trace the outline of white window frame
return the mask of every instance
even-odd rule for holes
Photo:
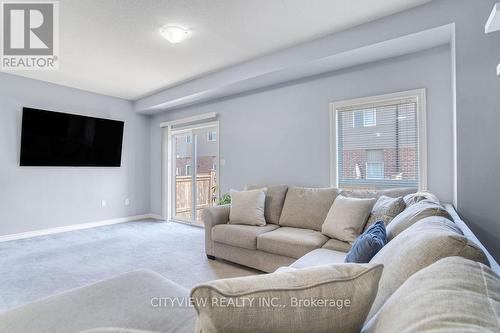
[[[186,164],[185,166],[185,170],[186,176],[188,176],[192,173],[190,172],[192,167],[190,164]]]
[[[164,122],[160,123],[159,126],[162,130],[161,144],[162,148],[161,156],[162,162],[162,184],[161,188],[162,196],[162,213],[158,218],[165,220],[171,220],[172,204],[173,200],[171,187],[173,186],[173,180],[175,177],[175,171],[172,167],[172,155],[173,145],[172,138],[174,130],[177,130],[177,126],[181,126],[191,124],[205,124],[212,123],[217,126],[218,137],[221,138],[221,133],[219,125],[218,116],[218,112],[212,112]],[[222,177],[220,150],[220,139],[217,142],[217,162],[218,166],[217,175],[219,178],[219,184],[220,184]],[[216,194],[219,199],[220,196],[220,190],[218,189]]]
[[[412,90],[374,96],[360,98],[340,101],[330,103],[330,185],[338,188],[339,184],[338,155],[338,109],[344,109],[348,107],[352,107],[383,103],[400,100],[406,98],[416,98],[417,102],[417,108],[416,112],[417,120],[417,141],[419,162],[418,169],[418,186],[420,191],[424,191],[428,189],[427,176],[427,126],[426,103],[426,88]]]
[[[215,131],[209,131],[207,134],[207,141],[210,142],[216,142],[217,140],[217,135]],[[215,133],[215,140],[214,138],[212,133]]]

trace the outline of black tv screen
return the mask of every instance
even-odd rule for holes
[[[124,122],[120,121],[110,120],[77,115],[34,109],[25,107],[23,110],[21,144],[20,166],[58,166],[81,167],[120,167],[121,159]]]

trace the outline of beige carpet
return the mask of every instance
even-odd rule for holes
[[[155,271],[189,289],[198,283],[216,279],[252,275],[260,272],[245,267],[220,260],[207,260],[204,250],[204,230],[200,228],[171,222],[139,221],[27,239],[0,243],[0,312],[34,300],[130,271],[143,268]]]

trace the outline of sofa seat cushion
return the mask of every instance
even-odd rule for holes
[[[333,264],[341,264],[345,262],[346,253],[344,252],[325,249],[316,249],[306,254],[289,266],[294,269],[295,269],[326,265]]]
[[[461,231],[454,223],[443,217],[428,217],[416,223],[387,243],[373,258],[370,263],[383,264],[384,268],[377,295],[368,318],[372,317],[383,305],[388,298],[413,274],[443,258],[454,256],[459,256],[471,260],[487,263],[487,259],[483,251],[474,243],[464,236]]]
[[[252,250],[257,250],[257,236],[267,232],[269,232],[279,228],[279,226],[270,224],[263,226],[237,225],[225,224],[222,224],[212,227],[212,240],[220,243]]]
[[[330,238],[321,248],[325,249],[343,252],[348,252],[351,248],[352,247],[350,243],[349,242],[345,242],[334,238]]]
[[[281,227],[281,228],[262,234],[257,237],[257,248],[260,250],[293,258],[299,258],[309,252],[322,246],[329,239],[317,231],[306,229],[286,227]]]
[[[498,319],[500,315],[500,278],[488,267],[480,263],[457,257],[448,257],[437,262],[413,275],[391,296],[380,310],[363,328],[362,333],[402,332],[409,333],[468,332],[500,332],[500,323]]]
[[[166,332],[194,332],[196,318],[196,312],[192,307],[175,305],[170,306],[168,301],[162,301],[161,298],[184,299],[189,296],[189,291],[156,273],[145,270],[141,270],[128,273],[90,285],[72,290],[34,302],[0,314],[0,332],[39,333],[63,333],[76,332],[103,327],[120,327],[130,329],[168,333]]]

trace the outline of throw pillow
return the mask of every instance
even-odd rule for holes
[[[243,191],[230,190],[231,200],[231,205],[228,224],[240,224],[261,226],[266,225],[265,215],[264,215],[266,192],[267,188],[255,190]]]
[[[385,225],[384,221],[379,221],[371,226],[361,235],[357,238],[354,244],[351,249],[348,253],[346,257],[345,262],[350,263],[368,263],[375,255],[387,242],[386,235]]]
[[[443,217],[430,217],[416,223],[387,243],[369,262],[384,265],[384,270],[379,285],[379,289],[368,318],[369,319],[378,311],[392,294],[413,274],[443,258],[454,256],[458,256],[479,262],[488,263],[486,256],[480,248],[463,235],[461,231],[454,223]]]
[[[480,263],[458,257],[449,257],[440,260],[410,277],[387,301],[377,314],[366,324],[362,331],[364,333],[379,333],[392,332],[415,333],[470,332],[500,332],[500,324],[498,320],[500,309],[500,278],[488,267]]]
[[[390,241],[399,234],[417,222],[427,217],[438,216],[444,217],[452,221],[454,221],[452,217],[445,208],[438,204],[432,201],[427,200],[423,200],[412,205],[407,208],[393,219],[390,224],[387,225],[387,237],[388,241]]]
[[[268,223],[275,224],[279,224],[279,221],[288,189],[287,185],[261,186],[250,185],[247,189],[250,190],[265,188],[267,188],[265,204],[265,211],[264,211],[267,224]]]
[[[324,221],[321,231],[323,234],[331,238],[334,238],[352,243],[361,234],[374,205],[376,199],[372,198],[363,199],[340,196],[338,196],[333,203]]]
[[[408,207],[419,202],[423,200],[428,200],[433,202],[437,204],[441,204],[438,198],[433,194],[429,192],[423,191],[422,191],[414,193],[408,194],[404,196],[404,200],[407,206]]]
[[[312,188],[290,187],[286,195],[285,201],[279,222],[280,226],[308,229],[319,231],[332,204],[337,196],[337,189],[333,188]]]
[[[261,332],[265,333],[330,332],[356,333],[360,331],[377,290],[378,282],[383,269],[381,265],[340,264],[321,266],[238,278],[215,280],[194,287],[190,294],[198,314],[197,328],[204,333],[219,332],[237,332],[246,333]]]
[[[374,222],[383,221],[387,225],[399,214],[405,210],[406,206],[405,202],[403,197],[393,198],[386,196],[381,196],[377,201],[374,206],[371,213],[365,228],[366,231]]]

